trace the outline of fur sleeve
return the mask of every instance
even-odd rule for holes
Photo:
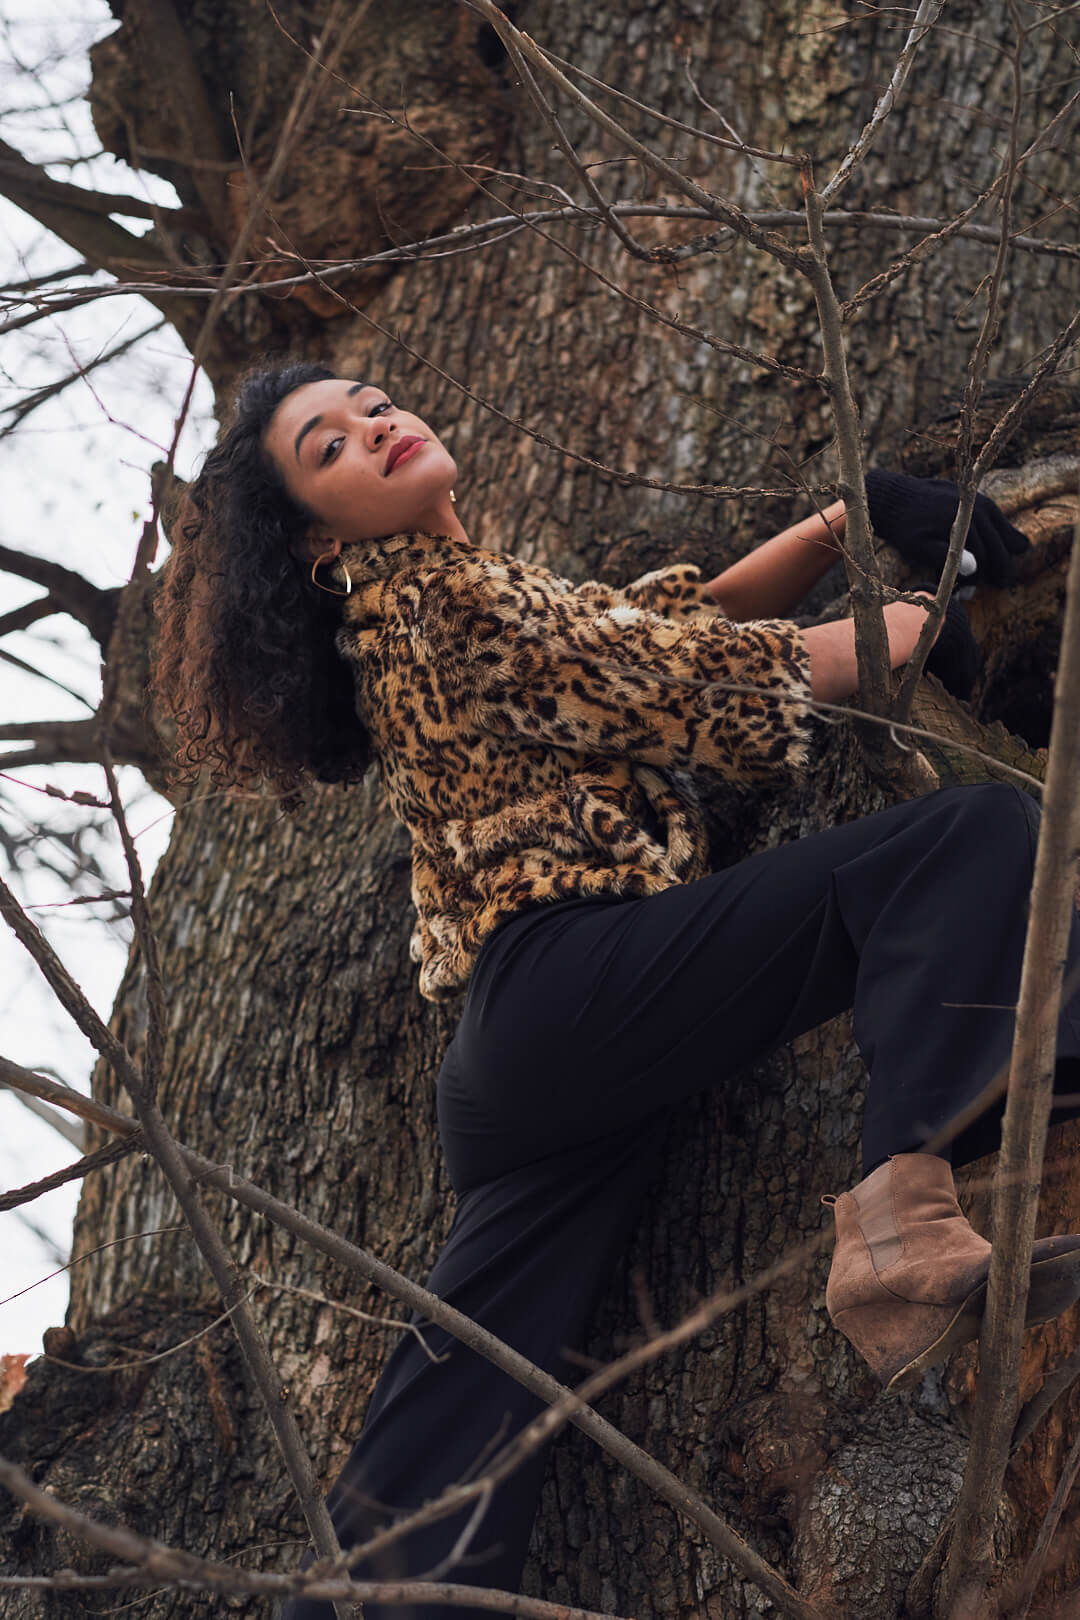
[[[430,576],[416,605],[416,628],[445,686],[484,728],[516,739],[662,766],[714,771],[736,781],[758,781],[804,761],[809,721],[810,658],[797,625],[779,619],[738,623],[701,616],[679,622],[623,600],[605,608],[571,591],[553,591],[541,572],[506,556],[494,561],[489,557],[458,564]]]
[[[641,607],[670,618],[684,619],[706,613],[714,617],[723,613],[720,604],[707,594],[699,567],[693,564],[681,563],[651,571],[620,587],[613,587],[594,580],[589,580],[571,587],[576,598],[592,605],[597,611],[623,604]],[[553,581],[559,578],[555,575],[550,575]]]

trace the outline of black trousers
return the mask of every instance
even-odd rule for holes
[[[926,1143],[981,1091],[1008,1060],[1038,825],[1035,801],[1008,785],[948,789],[750,858],[726,870],[640,901],[574,901],[516,916],[485,943],[437,1083],[441,1137],[459,1205],[449,1239],[427,1286],[567,1383],[581,1376],[562,1354],[580,1344],[594,1299],[623,1243],[653,1167],[669,1109],[687,1094],[724,1083],[772,1050],[849,1007],[869,1076],[863,1168]],[[429,1324],[424,1338],[448,1359],[434,1366],[411,1335],[402,1335],[375,1390],[362,1434],[329,1497],[341,1543],[353,1545],[398,1510],[417,1506],[476,1469],[493,1443],[512,1436],[535,1415],[539,1403],[509,1378]],[[546,1458],[541,1454],[497,1490],[466,1562],[442,1578],[515,1590],[525,1556]],[[445,1559],[465,1521],[464,1515],[420,1531],[366,1578],[425,1575]],[[1080,991],[1068,998],[1059,1023],[1057,1091],[1080,1092]],[[964,1163],[997,1145],[1000,1108],[994,1108],[955,1139],[953,1162]],[[332,1620],[330,1604],[294,1599],[285,1620]],[[367,1620],[401,1620],[403,1610],[367,1604]],[[463,1610],[423,1608],[425,1620],[461,1618]],[[1080,967],[1080,928],[1074,923],[1068,963]]]

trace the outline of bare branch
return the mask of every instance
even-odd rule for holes
[[[1000,1151],[993,1185],[993,1241],[987,1302],[980,1339],[980,1364],[970,1444],[945,1571],[939,1612],[950,1616],[961,1599],[977,1612],[990,1574],[992,1533],[1016,1418],[1019,1365],[1042,1162],[1051,1104],[1059,1007],[1080,837],[1080,525],[1078,521],[1070,563],[1042,821],[1035,866]]]
[[[228,1309],[233,1310],[235,1331],[262,1397],[317,1550],[325,1558],[341,1551],[294,1415],[283,1394],[284,1388],[245,1301],[243,1284],[155,1102],[125,1048],[100,1019],[44,937],[23,910],[8,887],[0,879],[0,912],[41,970],[58,999],[101,1054],[107,1058],[132,1101],[149,1149],[165,1174],[191,1228],[192,1234]],[[133,891],[142,880],[135,861],[131,876]],[[116,806],[115,778],[109,767],[110,791]],[[341,1607],[338,1620],[347,1620],[347,1608]],[[117,818],[123,826],[122,808]]]
[[[0,1457],[0,1483],[37,1516],[57,1524],[73,1536],[121,1560],[128,1566],[103,1576],[81,1576],[69,1571],[47,1578],[0,1576],[0,1589],[38,1588],[58,1590],[172,1584],[192,1589],[282,1597],[295,1594],[337,1602],[433,1605],[456,1605],[521,1616],[523,1620],[617,1620],[613,1617],[491,1589],[436,1582],[353,1582],[344,1577],[324,1578],[316,1568],[306,1574],[282,1575],[239,1569],[236,1565],[208,1560],[139,1534],[125,1525],[105,1525],[62,1502],[51,1492],[39,1489],[21,1468]]]
[[[259,1288],[279,1290],[307,1300],[326,1308],[346,1314],[358,1320],[374,1325],[410,1332],[415,1336],[421,1348],[430,1361],[436,1364],[444,1362],[448,1358],[431,1350],[417,1325],[411,1322],[373,1315],[309,1289],[288,1283],[271,1280],[252,1272],[253,1279]]]
[[[984,475],[1010,438],[1038,394],[1057,369],[1062,359],[1080,338],[1080,309],[1056,337],[1023,391],[1012,403],[995,426],[974,462],[973,477],[978,481]]]
[[[544,53],[549,60],[599,90],[634,108],[665,127],[673,128],[695,139],[751,157],[795,167],[800,167],[801,158],[796,155],[775,152],[747,145],[735,136],[723,137],[700,129],[672,117],[593,76],[576,64],[547,49]],[[793,217],[793,222],[802,223],[801,213]]]
[[[92,191],[69,182],[53,180],[41,166],[33,164],[7,143],[0,139],[0,193],[36,217],[35,205],[108,220],[114,214],[206,232],[209,220],[191,209],[163,207],[147,200],[129,195]],[[157,249],[148,244],[140,256],[148,261],[159,256]],[[124,231],[123,235],[133,244],[142,240]],[[42,278],[34,278],[40,284]]]
[[[567,1419],[702,1531],[703,1535],[747,1578],[759,1586],[789,1620],[821,1620],[820,1616],[693,1490],[555,1380],[509,1346],[445,1302],[364,1251],[239,1176],[228,1166],[219,1166],[184,1146],[179,1147],[185,1163],[199,1182],[216,1188],[251,1210],[276,1222],[297,1238],[377,1286],[475,1351],[546,1403],[568,1402]],[[109,1131],[125,1134],[136,1128],[134,1121],[93,1099],[87,1098],[0,1057],[0,1080],[65,1107]]]
[[[511,41],[531,66],[558,86],[596,124],[614,137],[626,149],[634,153],[646,168],[704,209],[710,217],[728,226],[755,246],[790,266],[797,264],[797,253],[782,237],[756,226],[743,211],[730,202],[711,193],[690,179],[665,158],[640,141],[581,91],[528,36],[513,26],[503,12],[489,0],[463,0],[464,4],[484,17],[507,47]]]
[[[814,294],[821,328],[825,368],[830,385],[846,513],[844,555],[854,617],[860,708],[884,715],[888,706],[890,658],[884,617],[881,576],[871,538],[858,411],[847,368],[840,307],[830,275],[822,221],[822,206],[808,162],[802,171],[811,255],[810,263],[799,266],[808,272]]]
[[[850,178],[877,139],[903,88],[921,42],[936,23],[944,7],[945,0],[921,0],[906,41],[898,58],[889,83],[878,102],[871,117],[829,181],[821,190],[821,204],[826,207]]]
[[[1001,232],[981,327],[968,367],[968,377],[961,410],[957,454],[958,509],[951,528],[946,558],[934,597],[905,670],[895,708],[900,718],[908,718],[916,684],[922,673],[958,577],[961,556],[969,528],[977,492],[977,475],[971,465],[975,412],[982,390],[991,347],[998,331],[1001,287],[1008,255],[1013,190],[1017,173],[1018,130],[1024,91],[1020,59],[1025,39],[1019,25],[1013,60],[1014,95],[1001,208]]]
[[[145,275],[156,270],[172,271],[169,262],[155,245],[123,228],[112,219],[97,194],[50,179],[40,167],[31,163],[4,142],[0,141],[0,157],[4,160],[0,176],[0,192],[99,267],[129,281],[134,273]]]
[[[1056,1401],[1070,1389],[1080,1375],[1080,1350],[1076,1350],[1063,1365],[1046,1374],[1038,1391],[1021,1408],[1013,1434],[1010,1440],[1010,1456],[1014,1455],[1030,1436]]]
[[[4,1305],[42,1285],[79,1264],[110,1248],[147,1237],[180,1232],[187,1230],[182,1222],[168,1226],[129,1233],[96,1245],[63,1263],[56,1271],[52,1272],[8,1296],[0,1300],[0,1305]]]
[[[500,216],[358,258],[334,261],[314,271],[233,286],[230,296],[237,298],[323,283],[331,284],[369,266],[418,260],[464,251],[468,247],[539,224],[564,222],[601,223],[605,216],[597,209],[579,205]],[[148,298],[164,311],[174,299],[213,299],[217,287],[163,277],[151,283],[132,279],[29,299],[34,308],[0,323],[0,336],[92,301],[133,295]],[[831,210],[822,217],[826,228],[868,228],[920,233],[940,233],[941,242],[955,236],[996,246],[1000,234],[992,227],[889,212]],[[618,218],[660,218],[712,220],[711,212],[691,205],[628,202],[607,205]],[[669,250],[674,264],[717,249],[735,233],[725,227]],[[1036,254],[1080,259],[1080,244],[1016,235],[1012,246]],[[764,227],[804,226],[805,213],[793,210],[750,211],[745,217]],[[882,287],[930,250],[925,243],[917,245],[912,257],[889,269]],[[876,280],[864,289],[868,297],[880,289]],[[845,320],[857,305],[851,301],[843,306]],[[986,199],[985,195],[964,214],[969,215]],[[6,299],[0,289],[0,307]]]
[[[50,765],[65,763],[97,763],[100,759],[97,721],[94,717],[83,720],[63,721],[30,721],[0,725],[0,741],[26,739],[33,743],[31,747],[0,755],[0,771],[7,771],[33,764]]]
[[[1026,1620],[1035,1591],[1041,1578],[1054,1534],[1080,1471],[1080,1432],[1078,1432],[1068,1453],[1029,1560],[1020,1579],[1021,1603],[1011,1620]]]
[[[73,698],[91,712],[95,712],[94,707],[82,694],[58,679],[18,656],[4,649],[0,649],[0,660],[7,663],[34,678],[51,685]]]
[[[9,435],[39,407],[97,368],[107,364],[128,352],[145,338],[159,331],[168,323],[164,317],[130,337],[107,349],[53,382],[35,390],[23,399],[4,409],[10,420],[0,431],[0,439]]]
[[[72,1124],[65,1114],[40,1100],[23,1092],[7,1087],[11,1093],[25,1108],[51,1127],[80,1152],[85,1152],[86,1144],[86,1133],[83,1127]]]
[[[65,281],[74,276],[92,273],[95,267],[84,259],[63,269],[44,273],[18,282],[9,283],[2,289],[3,293],[32,291],[59,281]]]
[[[967,208],[927,236],[897,262],[870,280],[842,305],[842,314],[846,322],[863,305],[911,268],[963,231],[971,217],[985,203],[996,197],[1008,179],[1009,169],[1003,169],[996,178]],[[1076,91],[1015,161],[1014,169],[1018,171],[1028,160],[1044,147],[1080,101],[1080,91]]]
[[[91,1172],[109,1165],[140,1149],[141,1143],[136,1135],[128,1138],[109,1143],[103,1147],[85,1155],[77,1162],[25,1186],[0,1193],[0,1212],[12,1210],[72,1181],[81,1179]]]

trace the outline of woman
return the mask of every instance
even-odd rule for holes
[[[869,1072],[862,1181],[836,1201],[837,1242],[827,1298],[832,1319],[888,1386],[901,1389],[977,1333],[991,1251],[957,1206],[950,1169],[993,1145],[997,1114],[949,1127],[998,1072],[1009,1051],[1037,823],[1035,803],[1004,784],[941,792],[709,873],[694,774],[767,782],[805,762],[811,698],[840,702],[857,689],[852,621],[799,629],[785,618],[835,559],[843,505],[785,531],[707,583],[692,566],[661,569],[621,589],[579,584],[471,543],[452,503],[457,466],[433,430],[378,387],[300,364],[257,375],[245,385],[233,424],[194,483],[163,593],[158,693],[177,720],[181,762],[231,783],[267,776],[291,792],[308,776],[356,780],[374,755],[393,810],[411,830],[419,987],[431,999],[468,992],[437,1082],[440,1132],[458,1202],[453,1231],[428,1286],[559,1377],[574,1378],[562,1352],[579,1344],[595,1294],[626,1235],[672,1103],[741,1069],[848,1006]],[[419,1505],[471,1471],[496,1437],[514,1434],[537,1410],[520,1386],[428,1326],[438,1365],[404,1334],[375,1390],[363,1433],[329,1499],[342,1544],[357,1544],[393,1510]],[[539,1455],[499,1488],[455,1578],[492,1586],[517,1585],[545,1459]],[[956,489],[874,473],[867,484],[877,530],[941,565]],[[1080,1237],[1045,1239],[1032,1257],[1029,1321],[1049,1319],[1080,1294]],[[1003,585],[1025,540],[981,497],[966,565]],[[426,1527],[397,1546],[395,1572],[437,1570],[463,1527],[461,1516]],[[894,602],[884,610],[893,667],[910,658],[926,613],[916,602]],[[970,638],[961,613],[934,650],[944,678],[970,680]],[[1077,1091],[1080,996],[1060,1018],[1058,1088]],[[329,1604],[296,1599],[287,1620],[329,1616]]]

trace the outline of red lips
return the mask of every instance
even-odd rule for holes
[[[383,476],[388,476],[399,459],[412,447],[426,442],[421,436],[413,435],[405,435],[393,443],[388,454]]]

